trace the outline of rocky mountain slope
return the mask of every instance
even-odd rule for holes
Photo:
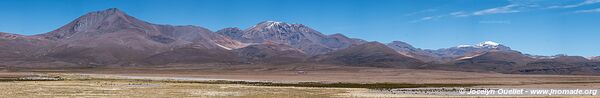
[[[48,49],[48,56],[70,62],[81,64],[87,64],[98,65],[122,63],[129,63],[163,52],[183,47],[190,47],[202,49],[229,48],[239,48],[243,45],[239,42],[218,34],[216,34],[205,28],[194,26],[176,26],[152,24],[132,17],[115,8],[102,11],[92,12],[78,18],[72,22],[58,29],[48,33],[37,35],[36,36],[40,37],[58,42],[54,47]]]
[[[450,63],[458,68],[465,69],[470,69],[474,71],[478,70],[485,71],[491,71],[505,73],[512,71],[516,67],[522,66],[530,62],[535,60],[535,59],[525,56],[521,53],[516,51],[491,51],[482,54],[467,58],[465,58],[455,61],[454,61]]]
[[[8,59],[9,58],[18,58],[22,59],[27,58],[34,58],[39,56],[43,54],[45,50],[42,49],[45,48],[54,44],[56,44],[52,41],[37,37],[26,36],[15,34],[0,32],[0,58]]]
[[[445,63],[453,61],[464,58],[467,58],[478,55],[488,52],[493,51],[513,51],[508,47],[495,42],[489,41],[482,42],[478,44],[474,45],[460,45],[455,47],[445,48],[434,50],[415,48],[411,45],[407,43],[400,41],[394,41],[386,45],[393,49],[402,54],[415,58],[419,59],[423,61],[439,63]]]
[[[255,45],[250,45],[246,47],[234,50],[238,56],[237,58],[243,60],[241,61],[246,63],[261,64],[276,64],[274,65],[283,64],[288,64],[302,62],[309,57],[307,54],[303,53],[303,51],[292,47],[288,45],[284,44],[259,44]]]
[[[356,66],[365,67],[381,67],[402,68],[415,68],[419,66],[424,65],[425,63],[417,59],[412,58],[398,53],[385,45],[378,42],[368,42],[360,45],[347,48],[314,57],[313,60],[317,62],[321,62],[331,64],[336,64]]]
[[[416,48],[409,44],[401,41],[392,41],[392,42],[387,44],[387,46],[401,54],[407,56],[421,60],[427,62],[443,62],[442,57],[437,56],[431,52],[418,48]]]
[[[238,29],[240,28],[226,28],[222,30],[217,31],[217,33],[227,36],[245,43],[270,43],[285,44],[301,50],[305,53],[310,55],[314,55],[321,54],[329,52],[340,49],[346,48],[350,46],[360,44],[365,42],[361,40],[352,39],[340,34],[329,35],[325,35],[313,29],[301,24],[291,24],[282,22],[270,21],[264,21],[250,28],[243,30]]]

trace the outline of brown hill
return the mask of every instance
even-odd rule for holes
[[[520,67],[512,73],[525,74],[585,74],[589,75],[596,74],[600,74],[600,62],[588,60],[589,59],[579,56],[560,56],[555,58],[547,59],[540,59],[529,63],[525,66]]]
[[[316,56],[317,57],[312,58],[314,61],[329,64],[338,64],[350,66],[371,67],[383,67],[406,68],[415,68],[424,64],[422,61],[402,55],[391,49],[385,45],[377,42],[370,42],[363,44],[359,45],[340,50],[325,54]]]
[[[250,28],[243,30],[238,29],[240,28],[226,28],[222,30],[217,31],[217,33],[227,36],[245,43],[270,43],[285,44],[301,50],[305,53],[310,55],[314,55],[321,54],[349,47],[353,45],[364,43],[362,40],[352,39],[347,37],[340,34],[329,35],[325,35],[307,26],[300,24],[291,24],[283,22],[269,21],[264,21]]]
[[[434,68],[437,69],[449,70],[466,71],[473,71],[486,72],[491,71],[495,72],[506,73],[510,72],[516,67],[522,66],[526,64],[531,61],[534,61],[535,59],[527,57],[519,52],[513,51],[492,51],[477,55],[470,57],[466,57],[453,62],[451,62],[448,64],[434,66],[438,68]]]
[[[233,52],[225,49],[217,48],[208,49],[202,48],[184,47],[186,48],[180,48],[165,52],[160,53],[143,59],[139,64],[131,64],[129,65],[140,65],[140,64],[145,65],[157,65],[178,64],[192,64],[215,63],[242,63],[237,59],[237,55]]]
[[[54,44],[56,44],[52,41],[43,39],[43,38],[25,36],[16,34],[12,34],[8,33],[0,32],[0,58],[19,58],[32,57],[36,57],[42,55],[44,52],[43,48],[45,48]]]
[[[270,64],[276,64],[274,65],[284,64],[299,63],[304,61],[308,56],[300,50],[284,44],[258,44],[256,45],[250,45],[246,47],[234,50],[238,55],[238,59],[240,59],[248,63]]]
[[[49,49],[48,56],[74,63],[80,64],[103,65],[121,63],[126,63],[140,60],[147,57],[164,52],[183,47],[192,46],[196,48],[206,49],[225,48],[231,49],[241,47],[241,43],[218,34],[213,33],[209,30],[201,27],[193,26],[181,26],[159,25],[153,24],[136,19],[115,8],[111,8],[103,11],[92,12],[78,18],[72,22],[54,31],[44,34],[36,35],[45,39],[57,41],[57,45]]]
[[[572,74],[595,75],[600,75],[600,62],[591,61],[583,57],[577,56],[563,56],[547,59],[535,59],[528,56],[515,51],[511,52],[507,51],[491,51],[483,54],[468,58],[461,59],[449,64],[438,65],[434,66],[428,66],[428,68],[446,70],[465,71],[488,72],[508,73],[515,74]]]

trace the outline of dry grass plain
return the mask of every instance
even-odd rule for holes
[[[29,97],[33,98],[54,97],[135,97],[146,98],[169,97],[174,97],[178,98],[185,97],[236,97],[259,98],[269,97],[274,98],[299,97],[310,97],[314,98],[336,96],[334,95],[348,90],[340,89],[314,88],[276,87],[269,88],[265,87],[250,86],[231,84],[211,84],[189,83],[174,83],[154,82],[132,81],[96,80],[87,80],[85,81],[30,81],[8,82],[0,82],[0,95],[11,97]]]
[[[182,69],[170,67],[163,68],[104,68],[82,69],[25,69],[0,71],[0,91],[0,95],[14,97],[145,97],[211,97],[274,98],[317,98],[340,97],[449,97],[449,96],[414,94],[395,94],[383,92],[381,90],[350,86],[346,87],[309,87],[290,85],[304,82],[311,82],[328,84],[335,83],[371,84],[380,83],[385,83],[413,85],[448,84],[448,86],[464,85],[481,88],[568,88],[591,89],[600,89],[600,76],[562,75],[525,75],[490,73],[461,72],[432,70],[394,69],[369,68],[317,69],[308,69],[274,70],[267,68],[216,69],[204,68],[192,68]],[[202,82],[213,80],[258,82],[279,83],[284,84],[288,86],[258,85],[250,85],[246,83],[224,83]],[[9,79],[18,79],[24,77],[61,77],[58,81],[13,81]],[[47,79],[45,78],[32,78],[36,79]],[[482,97],[480,96],[467,96],[471,97]],[[464,96],[452,96],[456,97],[466,97]]]

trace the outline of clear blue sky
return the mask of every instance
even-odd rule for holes
[[[304,24],[326,34],[341,33],[348,36],[373,41],[388,42],[396,40],[408,42],[416,47],[427,49],[434,49],[455,46],[462,44],[474,44],[488,40],[501,43],[526,53],[545,55],[563,54],[589,56],[595,56],[600,55],[600,0],[0,0],[0,31],[28,35],[38,34],[48,32],[61,26],[88,12],[113,8],[118,8],[135,17],[153,23],[179,25],[195,25],[205,27],[214,31],[227,27],[235,27],[246,28],[266,20],[270,20]]]

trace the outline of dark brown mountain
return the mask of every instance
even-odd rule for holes
[[[227,36],[233,39],[243,39],[242,36],[244,32],[244,31],[236,27],[232,27],[230,28],[226,28],[216,31],[216,33]]]
[[[460,45],[455,47],[439,49],[435,50],[427,50],[425,51],[429,51],[434,54],[440,57],[443,57],[456,59],[468,56],[479,55],[477,54],[485,53],[491,51],[513,51],[508,47],[498,43],[490,41],[485,41],[475,45]]]
[[[48,53],[47,48],[54,46],[57,42],[50,40],[46,40],[46,39],[34,36],[27,36],[15,34],[5,33],[0,33],[0,67],[16,68],[16,67],[39,68],[53,67],[57,67],[76,66],[68,63],[55,60],[52,58],[45,57],[44,55]],[[53,66],[47,66],[51,64]]]
[[[235,52],[220,48],[211,48],[209,49],[205,48],[201,48],[185,47],[183,48],[179,48],[169,51],[164,52],[145,58],[139,62],[129,65],[157,65],[180,64],[197,64],[214,63],[237,64],[242,63]]]
[[[409,44],[401,41],[394,41],[392,42],[387,44],[387,46],[393,49],[399,53],[403,55],[418,59],[422,61],[429,62],[442,62],[441,57],[438,57],[432,53],[428,51],[426,51],[422,49],[416,48]]]
[[[460,45],[456,47],[445,48],[433,50],[416,48],[409,44],[401,41],[394,41],[386,45],[395,50],[401,54],[411,57],[419,59],[423,61],[437,63],[446,63],[454,61],[461,58],[470,57],[482,54],[491,51],[513,51],[508,47],[503,45],[495,42],[489,41],[482,42],[478,44],[474,45]]]
[[[241,30],[237,28],[228,28],[221,30],[217,31],[217,33],[227,36],[245,43],[271,43],[286,44],[293,47],[301,50],[305,53],[311,55],[321,54],[329,52],[340,49],[346,48],[350,46],[359,44],[364,43],[362,40],[358,40],[349,38],[340,34],[336,34],[328,36],[323,34],[304,25],[300,24],[290,24],[282,22],[269,21],[265,21],[245,30]]]
[[[26,36],[15,34],[0,32],[0,58],[30,58],[37,57],[41,55],[46,51],[43,49],[54,44],[56,44],[52,41],[43,39],[38,37]]]
[[[588,74],[586,75],[600,74],[600,62],[590,60],[586,58],[579,56],[559,56],[554,58],[546,59],[539,59],[535,61],[529,63],[525,66],[519,67],[518,70],[514,71],[514,73],[525,74]]]
[[[25,42],[22,35],[12,34],[8,33],[0,32],[0,55],[2,55],[1,59],[2,58],[8,58],[23,57],[24,55],[24,51],[19,51],[21,50],[30,48],[23,44],[29,44]]]
[[[490,51],[480,55],[476,55],[471,57],[466,57],[448,64],[438,65],[434,67],[428,65],[428,68],[446,70],[466,71],[485,72],[496,72],[500,73],[521,74],[571,74],[594,75],[600,75],[600,62],[595,62],[579,56],[558,56],[553,58],[545,59],[540,59],[532,58],[527,55],[514,51]]]
[[[542,59],[538,61],[547,61],[562,62],[569,63],[584,62],[590,62],[590,60],[584,57],[580,56],[568,56],[564,55],[566,56],[561,56],[555,57],[551,59]]]
[[[465,57],[460,59],[456,61],[451,62],[445,65],[438,65],[436,69],[450,70],[467,71],[471,71],[486,72],[490,71],[494,72],[507,73],[511,72],[515,67],[519,67],[524,65],[528,63],[529,62],[536,60],[528,57],[516,51],[491,51],[489,52],[484,53],[477,55],[476,55],[469,57]]]
[[[274,65],[283,64],[300,63],[304,61],[308,56],[299,50],[283,44],[257,44],[255,45],[250,45],[242,48],[231,50],[216,48],[209,49],[201,48],[188,47],[175,49],[173,50],[161,53],[148,57],[134,65],[157,65],[180,64],[202,64],[207,63],[234,64],[254,64],[269,65],[276,64]]]
[[[403,68],[415,68],[419,66],[426,64],[419,60],[409,57],[403,55],[398,53],[392,49],[383,44],[376,42],[370,42],[332,52],[316,56],[316,57],[312,58],[313,61],[329,64],[335,64],[351,66],[368,67],[382,67]]]
[[[227,48],[227,49],[238,48],[242,46],[238,41],[232,40],[230,38],[216,34],[205,28],[194,26],[179,26],[161,25],[153,24],[136,19],[115,8],[111,8],[103,11],[92,12],[78,18],[72,22],[54,31],[44,34],[36,35],[49,40],[57,41],[58,43],[55,47],[49,48],[49,52],[48,56],[79,64],[86,64],[101,65],[123,63],[140,60],[153,55],[183,47],[188,47],[192,46],[199,49],[204,49]]]
[[[590,57],[590,60],[595,61],[600,61],[600,56],[596,56],[594,57]]]
[[[243,62],[256,64],[276,64],[274,65],[284,64],[299,63],[304,61],[308,56],[300,50],[292,47],[285,44],[258,44],[256,45],[250,45],[246,47],[234,50],[238,55],[238,59],[244,60],[243,61]]]

